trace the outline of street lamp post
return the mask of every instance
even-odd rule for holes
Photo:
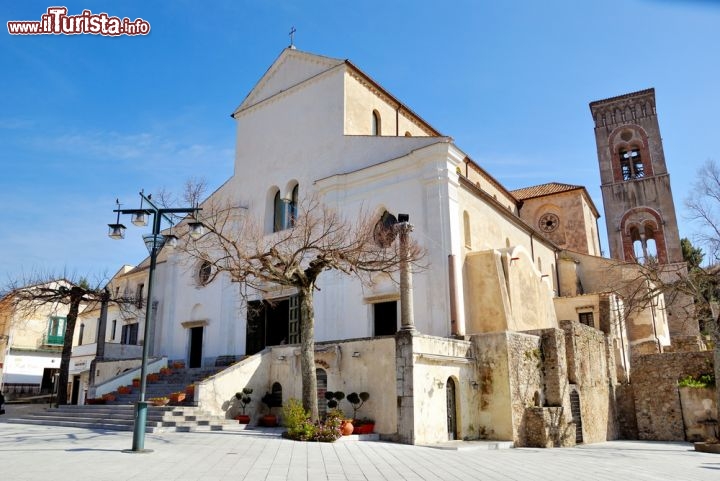
[[[124,239],[125,226],[120,223],[120,214],[132,216],[131,221],[135,226],[147,226],[147,216],[153,215],[152,233],[143,235],[143,239],[150,255],[150,264],[149,268],[143,344],[141,363],[140,388],[140,395],[135,412],[132,449],[125,451],[135,453],[152,452],[144,448],[147,414],[147,403],[145,399],[147,383],[147,367],[149,352],[149,344],[152,302],[152,293],[154,273],[158,253],[167,242],[174,240],[174,236],[163,236],[160,232],[163,218],[173,223],[168,214],[195,214],[201,209],[197,207],[181,208],[158,208],[142,190],[139,194],[141,198],[141,207],[137,209],[120,209],[118,204],[118,208],[113,211],[117,213],[117,219],[115,224],[109,224],[109,237],[116,239]],[[202,224],[196,221],[189,223],[191,237],[196,238],[203,234]],[[144,202],[149,207],[143,207]]]

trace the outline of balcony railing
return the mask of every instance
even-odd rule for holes
[[[64,343],[64,335],[52,335],[48,334],[46,338],[46,344],[49,345],[63,345]]]

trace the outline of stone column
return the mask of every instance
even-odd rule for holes
[[[395,339],[396,341],[396,378],[397,400],[397,441],[401,443],[410,444],[414,444],[414,376],[413,339],[416,334],[413,330],[401,330],[396,333]]]

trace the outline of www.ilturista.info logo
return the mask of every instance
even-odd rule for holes
[[[105,13],[94,14],[89,10],[84,10],[78,15],[67,15],[67,7],[49,7],[46,14],[41,15],[41,21],[7,21],[9,35],[32,35],[63,34],[67,35],[82,34],[88,34],[114,36],[127,35],[147,35],[150,31],[150,23],[140,18],[133,20],[111,16]]]

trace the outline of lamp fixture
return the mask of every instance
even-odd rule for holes
[[[360,352],[356,351],[354,353],[353,351],[352,357],[355,358],[359,358],[361,356]]]
[[[109,229],[108,236],[113,239],[118,240],[123,239],[125,235],[125,231],[126,227],[120,223],[119,219],[120,213],[120,206],[119,199],[116,199],[116,204],[118,208],[116,210],[117,214],[116,223],[112,224],[108,224]]]
[[[279,355],[276,359],[280,361],[283,361],[287,358],[283,355]]]
[[[135,226],[142,227],[147,226],[147,216],[145,211],[137,211],[132,214],[131,221]]]
[[[143,227],[147,225],[147,216],[149,213],[143,210],[142,211],[143,206],[144,196],[144,189],[141,193],[141,200],[140,209],[132,213],[131,221],[134,225],[139,227]]]
[[[200,222],[196,221],[188,223],[190,230],[190,236],[195,240],[196,240],[203,236],[205,232],[204,225]]]
[[[173,225],[173,214],[192,214],[194,219],[199,206],[174,208],[160,208],[151,201],[151,195],[147,195],[140,191],[141,204],[139,209],[120,209],[120,200],[116,199],[117,208],[113,211],[117,213],[116,223],[108,224],[110,237],[114,239],[123,239],[126,227],[120,223],[119,214],[130,215],[132,223],[137,226],[147,226],[149,215],[153,215],[152,233],[143,235],[143,240],[150,254],[150,262],[148,272],[144,332],[144,339],[150,339],[150,315],[158,301],[152,301],[153,295],[153,280],[158,254],[165,244],[172,246],[177,244],[177,237],[172,234],[172,226],[168,235],[161,234],[161,226],[163,219]],[[150,352],[148,343],[143,342],[140,372],[140,391],[139,400],[136,404],[132,449],[123,452],[147,452],[151,451],[144,448],[148,404],[145,398],[147,391],[147,378],[148,360]],[[190,223],[192,238],[199,238],[203,233],[203,225],[198,222]]]
[[[177,247],[178,241],[178,237],[171,233],[163,236],[165,239],[164,246],[168,248],[173,249]]]

